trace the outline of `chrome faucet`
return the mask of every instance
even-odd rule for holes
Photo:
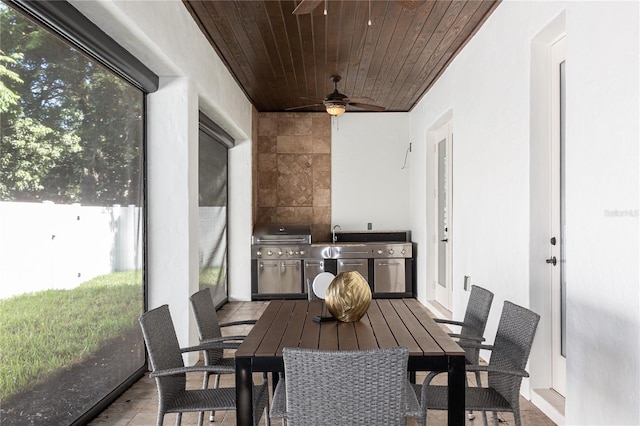
[[[335,243],[337,242],[336,231],[337,230],[341,230],[341,229],[340,225],[335,225],[332,230],[332,242]]]

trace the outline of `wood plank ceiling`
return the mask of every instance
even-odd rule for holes
[[[320,103],[335,88],[330,76],[339,75],[342,79],[337,86],[338,90],[353,100],[384,107],[386,111],[401,112],[410,111],[497,6],[500,0],[327,0],[304,0],[317,5],[308,14],[291,14],[301,0],[182,0],[186,7],[258,112],[281,112],[291,108]],[[324,111],[322,105],[295,110],[300,111]],[[350,105],[347,111],[365,111]]]

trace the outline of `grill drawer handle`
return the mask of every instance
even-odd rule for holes
[[[395,262],[397,263],[384,263],[380,262],[379,264],[378,262],[378,266],[393,266],[398,267],[399,265],[399,263]]]
[[[288,266],[289,267],[295,267],[296,271],[300,269],[300,262],[290,263],[288,264],[284,261],[280,263],[280,265],[281,273],[285,273]]]
[[[344,266],[364,266],[364,263],[360,262],[341,262],[341,265]]]
[[[257,238],[256,241],[258,244],[269,243],[277,244],[288,243],[300,243],[305,244],[307,239],[303,238],[291,239],[271,239]]]

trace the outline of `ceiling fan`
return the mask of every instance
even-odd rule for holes
[[[330,77],[334,84],[334,91],[326,96],[323,100],[313,104],[285,109],[288,111],[313,107],[318,106],[325,106],[326,112],[333,116],[339,116],[345,112],[347,105],[366,110],[380,112],[385,110],[385,108],[380,106],[369,104],[364,102],[373,100],[369,98],[350,98],[338,91],[337,85],[341,78],[339,75],[334,75]]]
[[[292,14],[297,15],[307,14],[312,13],[316,6],[327,0],[301,0],[296,7],[292,13]],[[406,9],[411,10],[415,9],[422,4],[426,0],[394,0]],[[326,16],[326,9],[325,14]]]

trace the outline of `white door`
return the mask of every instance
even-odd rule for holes
[[[448,310],[452,309],[452,210],[452,137],[451,121],[447,123],[435,132],[435,143],[434,148],[436,163],[436,213],[436,261],[435,268],[436,272],[435,299],[438,303]]]
[[[565,244],[565,148],[565,72],[564,37],[553,45],[551,49],[551,88],[552,92],[551,101],[551,181],[551,229],[549,243],[549,249],[550,255],[547,261],[551,278],[552,326],[552,356],[553,388],[564,397],[566,386],[566,283],[565,267],[566,261]]]

